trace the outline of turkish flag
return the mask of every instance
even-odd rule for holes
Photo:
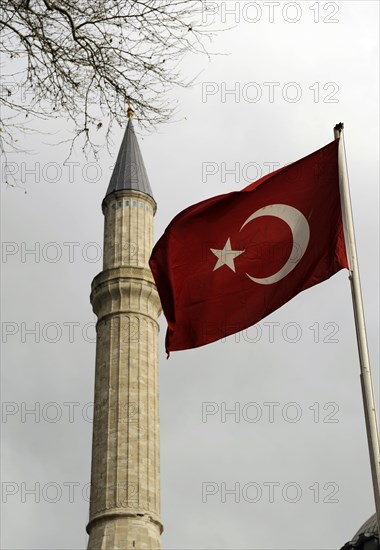
[[[149,262],[157,287],[168,324],[166,343],[166,352],[198,347],[245,329],[258,322],[302,291],[327,279],[343,268],[348,268],[343,231],[338,174],[338,139],[319,150],[258,180],[243,190],[214,197],[189,207],[174,218],[154,248]]]

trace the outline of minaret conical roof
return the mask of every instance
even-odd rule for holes
[[[130,190],[136,190],[145,193],[153,198],[152,192],[144,163],[138,142],[135,133],[132,121],[132,116],[129,116],[129,120],[124,135],[106,194],[106,197],[115,191]]]

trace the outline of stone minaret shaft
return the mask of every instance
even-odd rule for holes
[[[158,318],[161,311],[160,301],[148,264],[153,242],[153,217],[156,207],[132,124],[130,111],[130,118],[103,205],[105,219],[103,271],[95,278],[92,285],[91,302],[98,319],[97,334],[90,512],[87,530],[89,534],[88,550],[156,550],[161,549],[159,439]]]

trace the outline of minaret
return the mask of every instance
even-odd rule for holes
[[[103,270],[92,282],[91,303],[98,318],[97,335],[91,481],[90,516],[87,531],[89,535],[88,550],[157,550],[161,548],[159,439],[158,317],[161,311],[160,301],[148,263],[153,244],[153,218],[156,206],[132,123],[133,110],[128,107],[129,120],[110,182],[102,206],[105,219],[104,231]]]

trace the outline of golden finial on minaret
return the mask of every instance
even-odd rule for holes
[[[131,120],[134,114],[134,112],[130,104],[130,102],[128,102],[127,116],[129,120]]]

